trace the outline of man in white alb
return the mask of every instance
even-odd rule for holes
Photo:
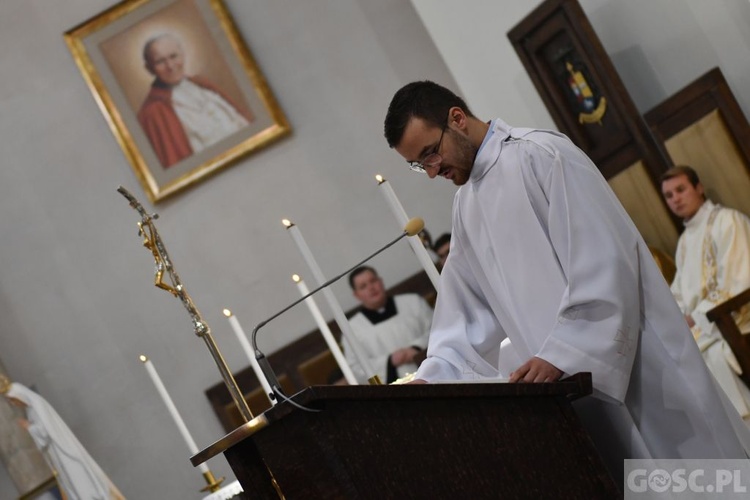
[[[377,373],[365,374],[358,362],[345,336],[343,342],[346,358],[359,382],[365,384],[370,377],[377,374],[383,382],[389,383],[417,370],[416,357],[426,348],[432,319],[433,310],[422,297],[416,294],[403,294],[389,296],[380,277],[372,267],[362,266],[351,272],[349,276],[349,282],[354,295],[361,303],[361,310],[349,320],[354,338],[367,358],[368,363]]]
[[[233,103],[227,95],[205,78],[197,76],[187,77],[185,73],[185,57],[182,45],[174,35],[164,34],[152,38],[144,45],[143,55],[146,69],[156,77],[149,92],[138,113],[138,119],[163,167],[168,167],[193,154],[212,145],[248,125],[253,119],[251,114]]]
[[[591,372],[595,395],[573,403],[614,478],[622,477],[624,458],[745,458],[750,446],[750,433],[716,385],[704,363],[677,304],[637,230],[593,162],[564,135],[553,131],[512,127],[498,118],[487,123],[475,117],[460,97],[433,82],[413,82],[394,94],[385,121],[385,139],[415,170],[447,179],[460,187],[455,195],[450,255],[442,271],[427,355],[416,375],[416,383],[509,376],[510,382],[550,382],[578,372]],[[500,343],[509,338],[517,362],[499,366]]]
[[[750,391],[739,376],[742,372],[735,356],[715,325],[707,320],[706,313],[722,302],[750,288],[750,219],[736,210],[724,207],[706,199],[703,186],[695,170],[687,166],[677,166],[664,173],[661,179],[661,189],[670,210],[683,220],[685,228],[679,240],[676,255],[676,272],[671,289],[710,370],[746,423],[750,424]],[[741,332],[750,334],[750,308],[744,307],[735,319]]]

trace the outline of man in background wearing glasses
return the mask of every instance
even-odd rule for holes
[[[385,138],[413,170],[448,179],[460,187],[454,198],[451,255],[442,271],[426,360],[417,371],[417,383],[453,380],[509,377],[509,382],[553,382],[565,375],[591,371],[595,397],[581,399],[575,406],[615,479],[622,478],[624,458],[745,458],[743,446],[750,451],[750,435],[729,402],[720,396],[670,291],[642,238],[593,162],[564,135],[553,131],[511,127],[499,118],[486,123],[474,116],[461,98],[437,84],[428,81],[410,83],[394,94],[385,121]]]

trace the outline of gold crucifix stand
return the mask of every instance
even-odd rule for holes
[[[154,284],[159,288],[166,290],[179,299],[190,315],[196,335],[204,340],[240,413],[246,422],[252,420],[253,416],[235,380],[213,338],[209,327],[202,317],[187,292],[173,266],[153,221],[158,218],[158,214],[148,214],[134,196],[122,186],[117,190],[128,200],[130,204],[141,216],[141,220],[138,224],[140,236],[144,238],[143,245],[150,250],[155,262],[155,269]],[[204,477],[208,484],[203,490],[217,491],[223,479],[216,480],[211,472],[204,473]],[[164,283],[165,275],[169,278],[169,283]]]

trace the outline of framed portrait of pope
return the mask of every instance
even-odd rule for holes
[[[157,202],[194,184],[223,168],[289,134],[290,127],[285,116],[222,0],[126,0],[65,32],[65,40],[111,130],[150,200]]]

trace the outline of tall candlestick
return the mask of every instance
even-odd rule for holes
[[[256,376],[263,388],[269,401],[274,405],[276,404],[276,398],[271,398],[269,394],[273,394],[273,391],[265,377],[259,365],[245,333],[240,324],[236,316],[228,309],[224,309],[223,313],[228,319],[237,338],[250,362],[250,364]]]
[[[375,373],[357,340],[354,336],[351,327],[341,306],[330,289],[330,286],[321,290],[334,313],[334,317],[342,333],[351,347],[356,358],[366,375],[374,374]],[[282,222],[291,235],[318,284],[318,286],[323,285],[326,281],[322,272],[297,226],[285,218]]]
[[[422,243],[420,238],[408,238],[409,243],[436,290],[438,289],[439,273],[433,261]],[[375,176],[383,194],[400,226],[403,227],[409,219],[404,209],[388,181],[379,174]]]
[[[350,385],[356,385],[357,381],[340,348],[312,296],[304,300],[321,332],[328,346],[345,378]],[[304,282],[296,273],[292,278],[297,284],[298,289],[303,297],[309,294],[309,290]]]
[[[178,428],[192,455],[197,454],[199,450],[197,446],[166,389],[152,362],[144,355],[141,355],[140,359],[144,364],[152,380]],[[209,473],[209,467],[204,463],[198,465],[203,474]]]

